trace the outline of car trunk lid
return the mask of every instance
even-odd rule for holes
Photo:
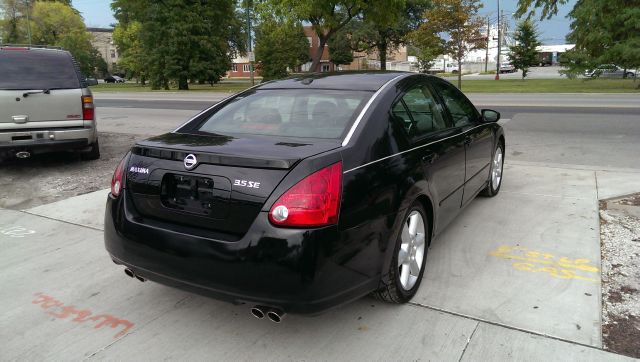
[[[311,141],[298,139],[281,139],[269,137],[201,135],[170,133],[140,142],[134,147],[127,168],[127,188],[136,208],[141,215],[163,221],[215,231],[224,234],[229,241],[237,240],[246,232],[261,210],[265,201],[290,170],[302,159],[337,148],[341,144],[336,140]],[[195,164],[192,168],[185,160],[191,154],[195,159]]]

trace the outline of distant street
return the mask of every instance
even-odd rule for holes
[[[480,108],[491,108],[501,112],[503,125],[507,133],[507,161],[538,162],[554,164],[568,164],[607,168],[629,168],[640,169],[638,158],[640,150],[640,95],[636,94],[469,94],[472,101]],[[155,135],[171,131],[197,113],[229,95],[217,93],[95,93],[100,132],[123,133],[144,136]]]

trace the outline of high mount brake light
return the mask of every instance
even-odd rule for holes
[[[111,183],[111,192],[112,196],[117,197],[119,196],[124,188],[124,170],[126,161],[128,157],[126,155],[120,162],[116,168],[113,175]]]
[[[337,223],[340,204],[342,183],[342,163],[338,162],[322,169],[306,177],[288,190],[274,203],[269,213],[269,221],[276,226],[297,227],[318,227]]]

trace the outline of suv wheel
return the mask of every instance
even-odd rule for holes
[[[100,154],[99,143],[98,139],[96,137],[96,141],[91,145],[91,149],[88,151],[81,153],[81,159],[84,160],[96,160],[100,158]]]

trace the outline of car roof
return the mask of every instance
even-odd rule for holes
[[[346,90],[376,91],[389,81],[399,76],[416,74],[411,72],[383,71],[353,72],[347,71],[346,72],[324,73],[313,73],[296,76],[286,79],[267,82],[259,86],[258,89],[323,89]]]
[[[65,50],[61,48],[44,48],[40,47],[20,46],[4,45],[0,45],[0,51],[4,51],[8,52],[11,51],[22,52],[26,52],[32,54],[37,52],[42,56],[66,56],[70,55],[69,51]]]

